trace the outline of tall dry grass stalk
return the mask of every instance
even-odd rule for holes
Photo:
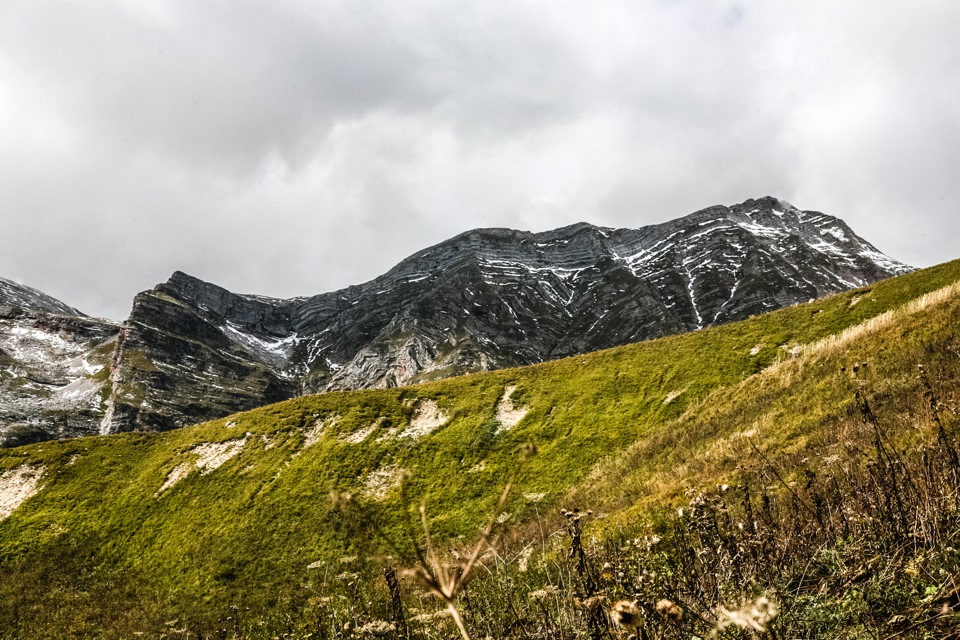
[[[425,506],[421,503],[419,507],[420,521],[424,538],[423,546],[419,545],[411,522],[408,519],[408,532],[418,561],[417,566],[404,570],[404,574],[412,577],[429,593],[444,603],[463,640],[472,640],[459,609],[458,597],[473,575],[481,556],[490,545],[495,527],[501,522],[500,518],[509,495],[527,460],[536,453],[536,449],[531,443],[524,447],[513,474],[505,486],[479,538],[467,556],[453,563],[443,561],[431,537]],[[405,511],[409,515],[409,507]]]

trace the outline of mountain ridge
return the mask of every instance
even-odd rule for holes
[[[33,311],[50,313],[76,317],[85,317],[85,314],[61,301],[31,287],[0,277],[0,307],[16,308]]]
[[[135,297],[129,318],[117,330],[112,352],[98,373],[100,418],[89,431],[166,430],[304,394],[363,388],[387,388],[474,372],[530,364],[725,323],[870,283],[909,270],[856,235],[842,220],[816,211],[803,211],[769,196],[730,206],[716,205],[670,221],[634,229],[597,226],[583,222],[539,233],[501,228],[473,229],[414,253],[377,278],[331,292],[288,299],[237,293],[181,272]]]
[[[473,229],[415,253],[375,279],[332,292],[286,300],[233,293],[178,271],[165,283],[138,295],[129,322],[133,348],[155,362],[178,336],[203,335],[216,349],[197,347],[182,339],[174,351],[183,363],[179,375],[140,371],[128,365],[112,395],[123,418],[103,421],[102,433],[138,424],[145,428],[167,428],[223,414],[217,387],[230,387],[234,409],[252,408],[260,397],[396,386],[470,372],[523,365],[695,329],[737,319],[862,285],[909,270],[857,236],[842,220],[816,211],[803,211],[769,196],[729,207],[717,205],[665,223],[633,229],[602,227],[583,222],[540,233],[496,228]],[[176,389],[176,395],[190,398],[198,412],[141,412],[122,400],[125,393],[141,403],[154,386]],[[163,396],[148,404],[165,404]],[[124,369],[123,353],[116,361]]]

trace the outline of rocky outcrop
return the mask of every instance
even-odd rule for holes
[[[909,270],[854,234],[841,220],[818,212],[802,211],[769,196],[730,207],[715,206],[667,223],[635,229],[613,229],[580,224],[539,234],[495,228],[473,230],[413,255],[382,276],[365,284],[308,298],[280,300],[234,293],[178,272],[168,282],[138,296],[116,344],[111,372],[111,390],[101,431],[173,428],[300,394],[332,390],[395,386],[470,372],[534,363],[726,322],[863,285]]]
[[[130,317],[121,329],[112,358],[110,375],[111,391],[100,427],[102,433],[131,430],[166,430],[292,397],[297,391],[297,385],[283,370],[288,361],[292,340],[288,337],[275,338],[274,333],[289,328],[289,317],[283,315],[284,302],[239,296],[177,272],[168,283],[136,296]]]
[[[35,290],[0,279],[0,447],[96,433],[103,418],[110,389],[107,383],[108,365],[119,327],[117,323],[87,317],[74,309]]]

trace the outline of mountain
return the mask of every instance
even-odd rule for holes
[[[670,222],[636,229],[611,229],[582,223],[540,234],[499,228],[473,230],[417,253],[369,283],[311,297],[286,300],[235,294],[177,271],[169,281],[138,295],[119,335],[110,375],[112,386],[101,432],[171,429],[302,394],[364,388],[387,388],[468,373],[525,365],[725,323],[863,285],[910,270],[861,239],[842,220],[814,211],[804,211],[768,196],[733,206],[714,206]]]
[[[37,290],[0,277],[0,307],[8,307],[66,316],[83,317],[84,314],[60,301]]]
[[[435,543],[469,550],[516,466],[523,443],[534,442],[539,450],[519,475],[502,518],[510,528],[468,590],[471,632],[498,638],[549,637],[546,615],[569,626],[554,636],[590,637],[582,586],[589,579],[608,605],[639,592],[648,615],[661,597],[681,603],[690,625],[767,588],[778,571],[788,574],[775,593],[784,613],[780,637],[870,637],[868,631],[957,619],[939,600],[956,601],[956,464],[919,444],[957,438],[956,400],[960,395],[960,323],[960,265],[958,261],[738,322],[516,369],[481,373],[405,388],[373,389],[308,396],[166,433],[134,433],[52,442],[0,451],[0,638],[152,637],[181,635],[240,638],[377,637],[354,629],[374,620],[391,620],[391,596],[402,597],[413,637],[457,637],[437,599],[421,597],[417,581],[401,574],[399,591],[388,592],[383,563],[398,569],[416,562],[413,551],[421,542],[415,505],[423,504]],[[907,451],[924,461],[923,475],[955,478],[943,487],[950,503],[942,509],[922,493],[924,509],[948,524],[931,530],[911,517],[897,518],[897,490],[905,501],[924,477],[906,475]],[[663,577],[673,521],[645,516],[682,506],[689,539],[700,539],[706,548],[666,567],[683,583],[701,577],[712,586],[681,599]],[[812,499],[858,475],[889,491],[864,514]],[[582,508],[587,567],[578,569],[574,543],[580,536],[559,508]],[[717,581],[713,557],[736,558],[719,568],[741,576]],[[783,547],[802,550],[799,564],[784,565]],[[652,562],[633,562],[630,549],[651,549]],[[328,498],[346,493],[357,499],[340,510]],[[819,547],[824,523],[840,535]],[[941,539],[945,549],[927,554],[924,540]],[[782,513],[794,509],[800,519],[780,528]],[[916,365],[923,364],[933,388],[927,392]],[[857,409],[858,398],[869,397],[872,414]],[[417,518],[409,538],[403,514]],[[699,494],[714,487],[727,498]],[[457,559],[441,545],[438,558]],[[889,457],[871,462],[877,448]]]
[[[95,431],[103,417],[106,398],[110,389],[105,376],[120,325],[109,321],[88,317],[64,303],[36,290],[4,279],[0,279],[0,446],[15,446],[31,442],[90,434]]]
[[[335,292],[288,300],[237,294],[177,271],[167,282],[135,296],[129,318],[121,325],[88,317],[64,303],[31,288],[0,278],[0,447],[94,433],[171,429],[309,393],[400,386],[463,374],[526,365],[733,321],[880,280],[910,270],[861,239],[841,220],[766,197],[730,207],[714,206],[666,223],[634,229],[611,229],[582,223],[540,234],[499,228],[473,230],[419,252],[372,281]]]

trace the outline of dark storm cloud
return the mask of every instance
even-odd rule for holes
[[[368,279],[420,248],[475,226],[504,226],[545,229],[581,220],[626,227],[658,222],[705,206],[769,194],[844,217],[858,232],[898,259],[922,265],[957,257],[950,238],[957,237],[960,161],[960,11],[951,0],[888,8],[871,3],[705,2],[374,2],[178,2],[130,0],[124,2],[42,3],[13,1],[0,8],[0,215],[0,275],[33,285],[89,312],[123,318],[133,294],[181,269],[239,291],[288,296],[321,292]]]

